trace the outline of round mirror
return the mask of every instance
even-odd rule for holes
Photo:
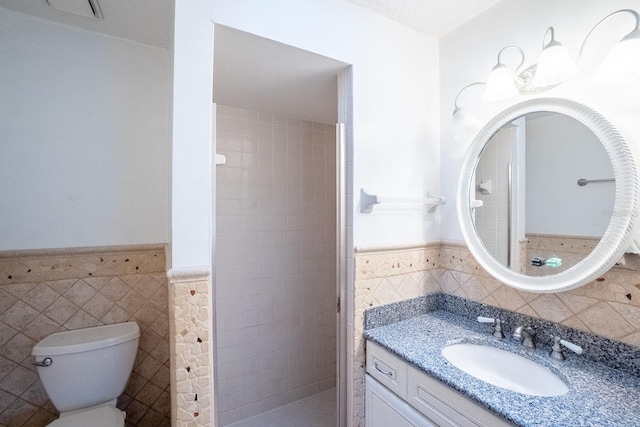
[[[458,184],[457,199],[458,216],[464,238],[471,252],[483,268],[503,283],[529,292],[556,292],[571,289],[592,281],[615,264],[632,242],[637,224],[639,194],[637,165],[634,150],[617,129],[603,116],[586,105],[563,99],[544,98],[526,101],[505,110],[487,123],[473,141],[464,159]]]

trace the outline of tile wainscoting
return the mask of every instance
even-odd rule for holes
[[[171,387],[173,398],[171,402],[172,421],[171,425],[176,427],[199,426],[211,426],[214,414],[213,383],[214,379],[213,352],[213,340],[211,327],[212,315],[212,296],[210,274],[210,270],[208,266],[197,268],[173,269],[168,272],[170,287],[169,297],[171,333]]]
[[[364,309],[405,300],[438,292],[442,292],[484,304],[552,322],[636,346],[640,346],[640,271],[616,267],[608,271],[596,280],[582,287],[567,292],[548,294],[537,294],[520,291],[504,285],[490,276],[475,260],[464,244],[449,242],[439,242],[420,246],[368,249],[357,249],[355,259],[355,284],[353,376],[353,426],[364,427],[364,384],[365,362],[363,329]],[[635,260],[629,260],[626,265],[635,264]]]
[[[131,380],[118,405],[128,413],[129,426],[170,425],[172,416],[174,425],[210,425],[214,411],[212,395],[213,368],[211,364],[212,342],[209,326],[212,314],[209,273],[170,272],[171,287],[167,285],[163,245],[139,247],[7,252],[0,253],[0,407],[0,424],[15,426],[42,426],[56,418],[56,410],[48,400],[31,362],[30,349],[41,338],[56,331],[133,320],[140,324],[142,332],[139,351]],[[640,272],[618,268],[611,269],[596,281],[575,290],[553,294],[534,294],[514,290],[493,279],[476,262],[464,245],[447,242],[419,246],[357,250],[355,257],[355,288],[353,360],[353,426],[362,426],[364,410],[364,365],[363,316],[366,308],[409,299],[440,291],[474,301],[557,323],[637,346],[640,342]],[[173,353],[175,362],[171,367],[169,359]],[[172,401],[170,381],[175,396]]]
[[[640,271],[614,267],[593,282],[574,290],[558,293],[542,294],[520,291],[504,285],[490,276],[476,261],[464,245],[444,242],[442,248],[440,260],[443,271],[440,281],[441,291],[489,305],[557,323],[569,327],[593,333],[600,336],[634,345],[640,346]]]
[[[353,426],[360,427],[364,426],[364,401],[365,353],[363,333],[364,329],[364,312],[367,308],[414,298],[439,291],[440,263],[440,242],[423,246],[357,249],[355,255],[354,336],[352,361],[353,365]]]
[[[32,362],[31,349],[41,339],[54,332],[135,320],[141,328],[140,344],[132,376],[124,393],[119,399],[118,406],[127,412],[127,426],[170,426],[169,315],[164,245],[134,246],[0,252],[0,425],[41,427],[57,418],[58,413],[47,397]]]

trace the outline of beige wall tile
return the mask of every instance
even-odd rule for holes
[[[573,315],[572,311],[565,305],[561,301],[558,297],[553,294],[542,294],[537,298],[530,302],[529,305],[538,315],[537,317],[559,323]]]
[[[4,323],[8,326],[16,330],[21,330],[25,327],[39,315],[38,311],[24,303],[23,301],[17,301],[16,303],[0,315],[0,321]]]
[[[60,297],[44,311],[43,314],[60,324],[64,324],[68,320],[78,311],[78,306],[77,306],[64,297]]]
[[[465,247],[445,243],[442,247],[443,266],[456,271],[469,272],[470,268],[462,264],[469,264],[475,271],[474,275],[482,282],[489,295],[483,298],[480,302],[557,322],[567,326],[598,334],[611,339],[634,340],[633,334],[638,330],[635,322],[640,311],[637,307],[640,303],[640,289],[636,285],[640,283],[640,272],[624,269],[614,268],[605,273],[602,277],[582,287],[566,292],[543,296],[511,289],[490,278],[486,272],[480,268]],[[474,292],[466,287],[474,282],[470,280],[459,288],[455,286],[458,282],[452,282],[453,272],[450,277],[445,271],[440,284],[442,291],[453,294],[459,294],[459,289],[463,290],[468,298],[478,301]],[[610,323],[604,315],[613,315]]]
[[[423,295],[432,291],[441,291],[493,306],[560,323],[566,326],[590,332],[612,339],[617,339],[635,345],[640,344],[640,272],[615,268],[607,272],[598,280],[572,291],[556,294],[536,294],[519,291],[501,284],[480,267],[465,246],[445,243],[436,247],[380,249],[356,252],[356,274],[355,291],[353,375],[354,379],[354,399],[353,403],[354,425],[363,425],[363,392],[362,381],[364,377],[362,327],[364,308],[403,299],[407,292],[399,293],[396,284],[412,283],[405,278],[408,274],[415,274],[411,270],[430,273],[435,286],[423,288]],[[411,263],[415,259],[424,261]]]
[[[608,303],[603,301],[589,308],[578,315],[579,319],[593,332],[599,335],[615,339],[619,339],[634,332],[633,327],[621,316],[614,311]]]
[[[74,250],[62,257],[58,254],[66,251],[38,251],[0,254],[0,269],[28,266],[32,268],[27,278],[43,278],[40,282],[0,284],[0,305],[3,309],[0,315],[0,423],[7,425],[43,426],[57,417],[57,412],[47,397],[34,369],[29,365],[31,350],[37,341],[58,330],[84,328],[98,324],[116,323],[136,319],[141,327],[141,342],[153,342],[148,348],[139,350],[140,361],[136,364],[130,385],[119,401],[119,407],[141,419],[153,420],[168,426],[170,411],[165,408],[161,419],[157,417],[158,411],[150,409],[160,397],[169,395],[169,363],[167,283],[164,277],[164,251],[135,248],[106,249],[104,256],[97,247],[84,251]],[[122,277],[114,275],[97,276],[98,273],[125,272]],[[97,267],[95,263],[108,262],[117,265]],[[63,269],[62,258],[72,269]],[[127,421],[135,426],[132,418],[128,416]],[[137,373],[140,368],[147,377]],[[47,276],[44,266],[50,270]],[[21,362],[24,366],[19,366],[14,362]],[[144,389],[145,395],[138,396]]]
[[[212,354],[210,323],[211,304],[210,283],[206,275],[200,274],[198,280],[191,277],[173,277],[169,286],[169,304],[171,312],[172,324],[170,342],[170,350],[173,357],[170,373],[173,393],[172,404],[172,426],[209,426],[213,409],[212,390],[211,386],[213,381]]]
[[[19,364],[27,358],[30,354],[31,350],[36,343],[37,342],[20,333],[18,333],[8,342],[0,348],[0,355],[14,362]]]
[[[33,287],[26,295],[20,299],[38,311],[41,312],[54,302],[59,296],[59,294],[44,283],[42,283]]]

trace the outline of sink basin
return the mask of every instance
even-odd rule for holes
[[[566,384],[548,368],[526,358],[511,352],[488,346],[468,343],[461,343],[447,346],[442,349],[443,356],[455,366],[468,374],[493,385],[523,394],[538,396],[558,396],[566,394],[569,390]]]

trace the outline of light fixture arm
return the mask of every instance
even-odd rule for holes
[[[505,47],[500,50],[497,56],[497,65],[502,64],[500,57],[503,52],[508,49],[515,49],[520,53],[521,57],[521,61],[514,71],[514,75],[517,77],[520,73],[519,71],[525,61],[525,54],[523,50],[519,47],[514,45],[510,45]]]
[[[461,108],[458,104],[458,100],[462,93],[467,89],[474,86],[478,86],[480,85],[484,86],[487,84],[483,82],[474,82],[465,86],[460,90],[455,98],[454,103],[454,108],[453,115],[455,115],[460,109]]]
[[[632,14],[636,20],[635,28],[629,33],[623,37],[621,41],[626,39],[630,37],[638,37],[640,34],[640,14],[634,10],[630,9],[622,9],[611,13],[603,18],[591,28],[592,29],[588,32],[581,45],[578,56],[578,60],[576,62],[580,61],[586,44],[589,38],[596,28],[605,21],[609,18],[619,13],[624,13],[624,12]]]
[[[550,47],[558,44],[558,43],[555,39],[555,31],[554,27],[550,26],[546,30],[543,36],[542,49],[543,50],[548,47]],[[549,43],[544,44],[548,34],[550,34],[550,38]]]

